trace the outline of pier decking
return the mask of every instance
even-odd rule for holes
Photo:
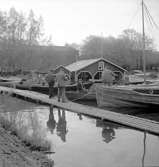
[[[24,90],[20,90],[12,88],[4,87],[0,86],[0,92],[5,92],[11,94],[17,95],[22,97],[30,99],[48,104],[53,105],[60,108],[78,113],[85,114],[96,117],[109,120],[120,124],[128,126],[134,128],[144,131],[146,131],[155,134],[159,134],[159,123],[155,121],[145,119],[136,117],[134,116],[118,113],[102,109],[84,105],[79,104],[71,102],[63,103],[59,102],[55,99],[49,99],[47,95],[31,91]]]

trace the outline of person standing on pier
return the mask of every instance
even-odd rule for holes
[[[106,68],[105,68],[102,73],[102,77],[100,78],[102,78],[102,82],[105,84],[109,85],[110,87],[112,85],[115,79],[115,73],[112,71]]]
[[[62,102],[66,102],[65,90],[66,78],[65,73],[63,71],[59,71],[56,75],[56,79],[58,88],[58,102],[60,102],[60,98]]]
[[[56,76],[57,75],[53,74],[53,72],[49,72],[45,79],[46,79],[47,82],[49,87],[49,98],[52,98],[54,95],[54,87]]]

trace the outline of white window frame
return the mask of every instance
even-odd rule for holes
[[[99,62],[98,63],[98,71],[103,71],[104,69],[104,63],[105,62],[101,61]]]

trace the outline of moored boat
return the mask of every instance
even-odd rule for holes
[[[81,100],[81,101],[85,100],[92,101],[96,101],[96,95],[94,90],[93,92],[92,88],[90,92],[89,90],[91,87],[93,83],[91,82],[87,82],[89,83],[84,83],[83,85],[85,89],[85,90],[80,89],[82,88],[78,88],[77,84],[69,85],[66,86],[66,96],[69,100],[74,101]],[[49,89],[48,85],[34,84],[31,85],[27,84],[28,85],[22,84],[17,84],[16,87],[17,89],[28,90],[34,91],[42,93],[47,94],[49,93]],[[57,95],[57,87],[55,87],[54,90],[54,94]]]
[[[98,85],[96,88],[96,95],[97,103],[99,107],[119,107],[117,108],[126,107],[159,107],[159,85],[130,85],[116,86],[112,86]]]
[[[109,106],[114,107],[159,107],[159,85],[157,84],[146,84],[147,82],[146,69],[145,47],[145,21],[144,23],[145,17],[144,15],[145,7],[147,11],[147,9],[146,4],[145,6],[144,0],[142,0],[141,6],[142,8],[142,56],[143,74],[142,72],[143,77],[143,81],[141,81],[145,84],[137,85],[132,85],[114,86],[98,85],[96,88],[96,97],[98,106],[103,107]],[[152,19],[151,17],[150,21]]]
[[[8,78],[4,77],[0,77],[0,86],[14,87],[13,86],[20,83],[20,79],[18,78],[14,78],[12,77]]]

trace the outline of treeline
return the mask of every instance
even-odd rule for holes
[[[7,12],[0,11],[0,61],[0,65],[2,69],[5,68],[17,68],[23,66],[27,56],[27,60],[32,55],[32,51],[31,49],[34,45],[38,45],[40,40],[41,40],[42,34],[42,26],[43,22],[42,17],[37,18],[32,10],[30,11],[28,16],[25,16],[25,14],[21,12],[17,12],[14,8],[12,8]]]
[[[103,57],[129,70],[130,69],[142,69],[142,43],[143,45],[142,38],[142,34],[139,33],[132,29],[126,29],[128,30],[124,30],[122,34],[116,38],[115,37],[111,37],[91,36],[87,37],[82,46],[81,47],[81,54],[80,58],[82,59],[89,58]],[[145,55],[146,53],[147,68],[150,69],[157,67],[159,67],[159,54],[155,49],[154,43],[152,39],[147,36],[145,38],[145,51],[146,49]]]
[[[42,17],[37,17],[31,9],[27,17],[23,12],[17,12],[14,8],[10,8],[9,12],[4,12],[0,11],[0,71],[8,72],[25,70],[24,71],[30,70],[34,70],[47,71],[52,68],[54,68],[59,65],[67,65],[75,61],[75,55],[78,55],[78,51],[70,46],[53,46],[50,38],[46,38],[43,32],[43,21]]]
[[[47,71],[60,65],[67,65],[75,61],[77,58],[79,47],[80,49],[80,54],[78,59],[85,59],[92,58],[103,57],[127,69],[142,69],[142,34],[139,33],[132,29],[124,30],[122,34],[116,38],[112,37],[90,36],[85,39],[82,45],[70,44],[63,46],[54,46],[50,38],[46,38],[43,32],[44,27],[43,18],[41,17],[37,17],[31,9],[28,15],[17,11],[13,7],[7,12],[0,11],[0,71],[38,70],[43,71]],[[146,48],[147,68],[151,69],[159,66],[159,53],[155,51],[154,43],[152,39],[146,36],[145,41]]]

